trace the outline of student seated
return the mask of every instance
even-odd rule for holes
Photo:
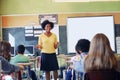
[[[68,63],[72,63],[73,66],[70,66],[68,70],[68,71],[72,71],[73,72],[68,72],[68,74],[66,74],[67,78],[66,76],[67,79],[65,80],[71,80],[71,78],[73,78],[72,80],[76,80],[77,78],[77,80],[81,79],[85,80],[83,79],[84,71],[84,60],[87,55],[88,51],[89,51],[90,41],[86,39],[80,39],[77,43],[75,47],[76,53],[76,55],[72,57],[70,61],[68,61]],[[76,78],[76,73],[78,75]],[[72,77],[70,78],[68,77]]]
[[[120,80],[120,72],[117,71],[118,67],[118,63],[113,51],[112,51],[109,40],[106,35],[105,35],[102,33],[97,33],[93,38],[91,42],[90,47],[88,54],[88,55],[85,59],[84,68],[85,66],[85,73],[86,71],[85,75],[84,80]]]
[[[9,62],[11,58],[10,51],[11,53],[11,46],[9,42],[5,41],[1,41],[0,44],[0,57],[1,67],[2,73],[1,71],[2,74],[0,76],[2,76],[2,78],[6,78],[4,77],[9,76],[9,78],[12,78],[12,80],[14,76],[14,79],[15,77],[14,75],[13,77],[10,75],[13,75],[13,73],[19,73],[19,72],[21,68],[21,67],[16,66],[9,63]],[[18,76],[18,80],[21,80],[21,76]],[[7,79],[5,79],[5,80],[6,80]]]
[[[24,53],[25,49],[24,45],[20,45],[18,46],[16,51],[17,55],[12,58],[10,62],[12,63],[10,64],[14,64],[14,65],[18,63],[29,63],[30,61],[29,57],[25,56]],[[34,71],[30,69],[30,66],[29,69],[29,74],[32,80],[37,80],[37,79],[36,75]]]

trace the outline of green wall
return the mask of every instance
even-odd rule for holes
[[[108,2],[76,2],[72,3],[74,2],[68,2],[70,3],[67,2],[63,3],[53,2],[53,0],[0,0],[0,15],[4,15],[17,14],[34,14],[49,13],[64,13],[79,12],[113,12],[120,11],[120,1]]]
[[[3,15],[7,15],[22,14],[39,14],[54,13],[80,13],[85,12],[83,13],[88,12],[119,12],[120,10],[120,1],[108,2],[73,2],[75,3],[71,2],[67,2],[63,3],[53,2],[53,0],[0,0],[0,28],[1,28],[1,24],[2,24],[1,20],[1,16]],[[0,37],[1,35],[1,29],[0,30]]]
[[[0,0],[0,28],[1,28],[1,24],[2,24],[1,20],[1,16],[3,15],[7,15],[22,14],[39,14],[54,13],[80,13],[84,12],[82,13],[91,12],[120,12],[120,1],[108,2],[76,2],[72,3],[72,2],[67,3],[69,2],[61,3],[53,2],[53,0]],[[2,30],[1,32],[2,29],[0,29],[0,37],[2,34],[1,35]],[[60,27],[63,28],[65,27]]]

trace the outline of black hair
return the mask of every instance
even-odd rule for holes
[[[51,29],[53,29],[54,25],[54,23],[49,21],[50,20],[46,20],[42,22],[41,25],[44,30],[45,30],[45,26],[48,24],[52,25],[51,26]]]
[[[17,48],[17,52],[20,54],[24,54],[25,49],[24,45],[19,45]]]
[[[80,51],[84,52],[88,52],[89,50],[90,45],[90,41],[86,39],[82,39],[78,40],[78,41],[75,47],[75,49],[80,55]]]

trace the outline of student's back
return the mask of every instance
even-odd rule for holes
[[[29,57],[26,56],[21,54],[18,54],[12,58],[10,62],[11,64],[22,63],[29,63],[30,61]]]
[[[10,62],[10,63],[15,65],[17,63],[29,63],[30,61],[29,57],[24,55],[25,48],[24,45],[19,45],[16,50],[16,53],[17,55],[13,57],[12,58]]]
[[[87,53],[85,52],[83,52],[78,55],[72,57],[71,60],[73,63],[73,68],[75,71],[84,73],[84,60],[87,55]]]
[[[109,40],[106,35],[103,34],[103,33],[99,33],[95,35],[91,41],[90,48],[88,54],[88,55],[85,59],[84,68],[85,66],[85,79],[83,80],[120,80],[120,73],[116,70],[118,70],[118,63],[113,51],[112,51]]]
[[[14,64],[21,63],[29,63],[30,61],[29,57],[24,55],[25,48],[24,45],[20,45],[18,46],[16,51],[17,55],[12,58],[10,62],[10,63],[16,65]],[[33,80],[37,80],[37,79],[36,75],[34,71],[30,69],[30,65],[29,67],[28,71],[29,69],[29,74],[32,79]]]
[[[20,69],[20,67],[10,64],[9,62],[11,58],[10,54],[11,50],[11,46],[9,42],[5,41],[1,41],[0,44],[0,58],[1,64],[2,74],[3,74],[2,78],[6,76],[6,75],[10,77],[13,77],[9,75],[12,74],[15,72],[15,73],[19,73]],[[21,80],[21,76],[19,74],[18,78],[19,76],[19,80]],[[4,76],[4,74],[5,74],[5,75]],[[1,76],[1,75],[0,74],[0,76]]]
[[[73,72],[78,73],[78,76],[77,77],[81,76],[80,77],[81,79],[85,79],[83,78],[84,72],[84,63],[85,57],[86,57],[89,50],[90,42],[89,40],[85,39],[82,39],[78,40],[78,41],[75,47],[76,53],[76,55],[71,58],[71,62],[73,63],[73,69],[72,67],[73,70],[71,71],[75,71]],[[74,74],[72,74],[74,78],[75,80],[76,78]],[[67,74],[67,76],[68,76],[68,75]],[[66,78],[66,80],[67,80],[67,79]]]
[[[120,80],[120,72],[119,72],[115,70],[98,70],[96,71],[91,71],[86,73],[85,76],[85,80]]]
[[[14,72],[20,71],[20,68],[17,66],[11,65],[4,57],[0,56],[1,66],[3,68],[1,68],[3,71],[3,73],[8,74],[10,74]]]

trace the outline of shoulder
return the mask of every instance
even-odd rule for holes
[[[13,59],[21,57],[21,54],[18,54],[13,57],[11,58]]]
[[[79,55],[81,55],[85,57],[87,56],[87,53],[84,52]]]
[[[81,59],[80,55],[75,55],[77,56],[74,56],[70,59],[73,61],[80,61]]]
[[[30,59],[28,56],[24,56],[25,58]]]
[[[44,33],[43,33],[39,35],[39,37],[44,36]]]
[[[56,34],[54,33],[51,34],[54,36],[56,36]]]
[[[42,32],[39,36],[39,38],[46,35],[44,33],[43,34]]]
[[[7,61],[4,57],[0,56],[0,60],[3,61]]]
[[[23,55],[23,59],[24,58],[28,60],[30,60],[30,57],[29,57],[25,55]]]
[[[30,58],[26,55],[21,55],[22,58],[28,59]],[[24,52],[24,54],[25,54],[25,53]]]

